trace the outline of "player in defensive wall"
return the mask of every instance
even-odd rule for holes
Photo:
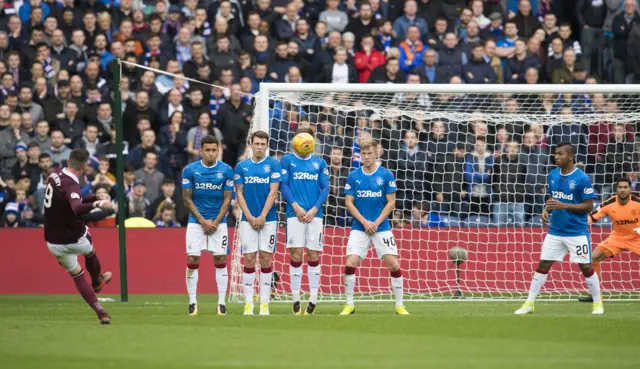
[[[242,212],[242,218],[240,224],[241,252],[244,258],[243,289],[245,302],[244,315],[254,315],[253,297],[254,291],[256,257],[258,253],[261,270],[260,283],[260,315],[270,315],[269,306],[271,290],[272,272],[272,257],[276,247],[277,239],[277,216],[274,204],[277,198],[280,185],[282,179],[280,162],[274,158],[267,156],[269,137],[265,131],[256,131],[251,136],[251,145],[253,156],[237,164],[234,177],[237,199],[239,205]]]
[[[207,251],[213,255],[216,272],[216,280],[218,292],[218,302],[216,310],[217,315],[227,315],[225,300],[228,283],[228,273],[226,263],[226,257],[229,247],[228,242],[227,213],[233,196],[233,171],[231,167],[217,159],[220,146],[218,139],[214,136],[209,135],[202,138],[200,152],[201,159],[186,166],[183,171],[182,190],[183,201],[190,213],[186,233],[187,270],[186,275],[186,285],[189,298],[188,314],[194,316],[198,314],[197,291],[200,257],[203,251]]]
[[[568,252],[570,256],[570,262],[577,263],[585,277],[589,292],[593,299],[592,314],[599,315],[604,313],[598,276],[592,266],[591,246],[588,219],[593,207],[595,195],[589,176],[580,169],[575,166],[575,155],[571,144],[565,142],[558,145],[555,151],[555,160],[557,167],[548,175],[547,195],[551,197],[547,202],[542,214],[543,222],[550,222],[549,230],[543,242],[539,263],[532,280],[528,297],[520,309],[515,311],[515,315],[523,315],[535,312],[534,303],[536,298],[547,279],[549,271],[554,262],[562,262]]]
[[[391,282],[396,302],[396,307],[395,311],[397,315],[409,315],[403,304],[403,277],[398,258],[398,251],[394,235],[390,224],[389,217],[395,207],[397,186],[392,172],[377,163],[378,155],[378,145],[373,139],[360,139],[359,143],[361,154],[362,166],[349,174],[344,191],[346,207],[348,211],[354,218],[347,246],[345,274],[346,294],[347,300],[343,310],[339,315],[350,315],[355,313],[354,298],[354,293],[356,281],[356,269],[361,261],[365,258],[372,243],[380,259],[384,260],[391,275]]]
[[[320,264],[320,254],[323,248],[323,206],[329,194],[329,171],[326,162],[320,157],[313,155],[315,141],[311,128],[300,128],[293,140],[293,152],[286,155],[281,159],[282,173],[282,179],[281,192],[287,204],[286,210],[287,222],[287,245],[290,255],[290,265],[291,289],[293,300],[292,313],[298,315],[302,314],[300,290],[302,279],[302,266],[303,252],[306,248],[308,260],[308,275],[310,296],[309,303],[305,310],[303,315],[312,315],[315,311],[317,302],[321,271]]]

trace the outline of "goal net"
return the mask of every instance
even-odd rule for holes
[[[380,143],[379,162],[395,174],[398,188],[396,207],[391,217],[405,280],[406,300],[447,299],[460,296],[470,299],[521,299],[526,295],[546,231],[540,218],[545,199],[547,173],[555,167],[553,150],[560,142],[571,142],[578,166],[590,175],[597,195],[596,205],[615,194],[615,180],[630,176],[635,190],[639,160],[636,148],[636,130],[640,122],[640,86],[582,85],[370,85],[302,84],[263,84],[256,98],[252,130],[266,130],[270,135],[270,154],[278,158],[289,152],[292,138],[299,127],[309,126],[317,133],[315,154],[325,159],[330,167],[330,195],[325,207],[320,299],[326,301],[344,301],[343,272],[351,219],[344,206],[344,187],[348,174],[360,166],[359,139],[370,136]],[[624,253],[602,263],[603,295],[610,299],[638,299],[640,290],[640,259],[635,255]],[[356,295],[359,300],[393,300],[388,270],[371,249],[357,272]],[[552,299],[575,298],[586,290],[584,279],[576,266],[566,262],[553,267],[541,297]],[[289,257],[285,247],[286,237],[284,202],[280,198],[277,203],[280,224],[277,251],[274,256],[274,268],[278,277],[273,286],[274,298],[290,300]],[[242,266],[238,234],[236,234],[232,259],[231,297],[242,302]],[[611,220],[605,218],[591,228],[592,247],[605,239],[611,231]],[[305,265],[303,291],[308,291]]]

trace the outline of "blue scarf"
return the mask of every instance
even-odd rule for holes
[[[384,50],[386,53],[391,46],[391,40],[392,40],[391,36],[385,36],[379,33],[379,37],[381,42],[382,42],[384,49]]]
[[[55,77],[56,73],[52,65],[51,66],[52,61],[51,57],[48,57],[48,58],[44,60],[44,67],[45,77],[48,79]]]
[[[223,94],[218,100],[214,95],[212,91],[210,98],[210,111],[212,118],[214,127],[217,123],[216,122],[217,116],[217,112],[220,106],[225,103],[226,100]]]
[[[149,66],[149,63],[152,56],[160,55],[161,51],[159,48],[158,51],[156,53],[152,53],[149,51],[145,53],[144,65],[147,66]]]

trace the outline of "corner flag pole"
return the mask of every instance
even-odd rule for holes
[[[116,169],[118,213],[117,215],[118,223],[119,249],[120,259],[121,302],[128,302],[128,297],[127,265],[126,244],[126,232],[124,224],[125,218],[125,213],[124,174],[124,163],[123,152],[124,148],[123,141],[122,108],[122,100],[120,87],[122,66],[120,59],[115,59],[115,63],[111,64],[113,78],[114,98],[114,118],[116,134]]]

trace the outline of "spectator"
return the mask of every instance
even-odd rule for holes
[[[580,43],[583,48],[581,55],[588,74],[595,73],[602,75],[602,67],[600,61],[601,58],[599,54],[602,52],[605,45],[605,41],[602,27],[603,28],[607,14],[607,10],[602,1],[594,1],[576,0],[576,16],[577,22],[582,31],[580,32],[581,38]]]
[[[627,43],[627,62],[629,65],[630,72],[633,73],[633,83],[640,83],[640,48],[636,46],[640,44],[640,24],[635,24],[630,33],[628,42]]]
[[[22,86],[20,89],[20,93],[19,98],[17,112],[22,113],[27,112],[31,114],[32,122],[34,124],[43,119],[44,119],[44,113],[42,108],[39,104],[32,102],[33,94],[30,87],[26,86]]]
[[[533,130],[529,130],[524,134],[520,152],[520,163],[526,163],[526,176],[525,214],[540,214],[544,203],[544,198],[546,191],[546,181],[547,167],[549,163],[549,157],[548,152],[539,145],[537,141],[536,135]]]
[[[37,123],[36,128],[36,135],[31,138],[31,143],[36,143],[42,152],[48,150],[51,146],[51,139],[49,136],[49,125],[46,121],[42,120]]]
[[[567,23],[561,23],[559,27],[558,33],[558,37],[562,41],[564,50],[569,49],[573,49],[573,50],[577,56],[582,56],[582,51],[581,44],[577,41],[571,38],[572,33],[571,26]],[[553,50],[551,50],[551,44],[550,44],[548,53],[552,54]]]
[[[426,42],[429,36],[428,25],[425,19],[417,15],[417,4],[415,0],[408,0],[404,2],[403,16],[397,18],[393,24],[393,30],[398,39],[403,40],[407,38],[408,30],[410,26],[418,26],[421,41]]]
[[[0,176],[6,178],[15,164],[17,160],[15,156],[15,147],[19,144],[26,145],[30,140],[27,134],[21,130],[21,121],[19,113],[13,113],[10,117],[10,126],[0,132]]]
[[[503,71],[502,62],[500,58],[496,56],[496,49],[497,49],[495,41],[490,39],[485,42],[485,48],[484,46],[485,54],[485,58],[490,65],[493,69],[496,76],[496,83],[500,84],[504,83],[504,75]]]
[[[425,45],[420,40],[420,31],[418,27],[414,25],[410,25],[406,33],[407,35],[407,39],[401,42],[398,46],[400,53],[399,61],[401,69],[407,73],[413,71],[413,69],[423,64],[423,54],[426,49]]]
[[[327,9],[321,12],[319,16],[319,20],[325,23],[329,32],[335,31],[338,32],[343,32],[347,26],[349,20],[346,13],[338,9],[339,4],[339,0],[326,0]]]
[[[395,83],[400,84],[405,82],[404,73],[400,71],[399,62],[397,58],[391,57],[387,59],[383,70],[381,66],[376,68],[371,74],[369,78],[368,83]]]
[[[552,40],[559,37],[558,33],[560,28],[557,25],[557,16],[553,13],[549,12],[544,15],[543,20],[542,28],[545,33],[545,44],[549,46]]]
[[[361,2],[359,10],[358,15],[350,20],[344,31],[351,32],[355,35],[357,44],[361,44],[363,37],[371,35],[376,27],[374,16],[371,8],[371,4],[365,2]]]
[[[63,164],[63,161],[67,162],[66,161],[69,157],[71,150],[65,143],[65,139],[64,135],[62,131],[56,129],[51,132],[51,147],[45,152],[49,154],[53,162],[54,166],[58,167]]]
[[[431,33],[426,43],[426,45],[438,51],[442,49],[444,45],[443,43],[446,35],[448,26],[446,18],[440,17],[435,20],[435,27],[434,25],[435,32]]]
[[[583,166],[586,162],[586,157],[588,145],[587,135],[588,133],[588,129],[584,124],[574,121],[571,107],[567,106],[563,106],[560,110],[560,114],[561,124],[552,125],[547,133],[547,137],[550,148],[550,152],[554,153],[557,145],[563,142],[569,142],[573,147],[576,154],[576,165]]]
[[[407,109],[418,108],[428,108],[432,105],[428,93],[396,93],[393,98],[392,103],[405,105]],[[415,73],[409,73],[407,79],[407,84],[421,84],[421,76]]]
[[[482,0],[473,0],[470,5],[471,5],[472,17],[473,22],[481,29],[485,29],[489,26],[491,22],[484,14],[484,4]],[[467,30],[468,32],[468,27]]]
[[[133,148],[130,152],[127,158],[127,162],[137,169],[143,167],[145,157],[147,152],[154,152],[157,156],[160,152],[160,147],[156,143],[156,135],[152,129],[145,129],[141,136],[141,143]]]
[[[495,73],[490,64],[489,65],[484,57],[484,48],[482,44],[475,44],[472,48],[472,56],[470,61],[462,67],[462,76],[465,82],[465,83],[476,84],[482,84],[495,83],[496,79]]]
[[[197,126],[190,128],[187,134],[187,145],[186,150],[189,154],[189,162],[201,159],[200,158],[201,139],[206,136],[214,134],[210,116],[208,112],[202,112],[197,117]],[[172,123],[174,130],[176,124]]]
[[[465,37],[461,40],[460,47],[467,55],[471,55],[471,50],[474,44],[483,42],[480,36],[480,30],[477,24],[472,21],[467,26],[467,32]]]
[[[499,226],[513,225],[518,226],[523,225],[525,212],[525,184],[527,176],[526,168],[526,164],[521,162],[521,157],[519,154],[519,144],[513,140],[507,143],[503,153],[497,158],[493,166],[492,186],[494,195],[497,203],[493,204],[493,223]]]
[[[397,165],[398,165],[397,175],[398,189],[398,200],[401,208],[408,209],[413,201],[422,201],[422,197],[425,189],[423,185],[425,179],[424,174],[426,170],[427,158],[425,152],[418,147],[418,137],[417,132],[410,130],[404,132],[404,140],[399,153]]]
[[[361,39],[361,48],[355,55],[355,67],[359,73],[359,83],[367,83],[370,75],[375,68],[385,64],[386,60],[384,54],[374,48],[374,43],[372,35],[364,35]]]
[[[476,137],[475,144],[475,151],[466,155],[464,167],[464,182],[468,183],[468,191],[470,198],[470,214],[478,214],[488,216],[491,199],[491,178],[493,170],[494,160],[492,153],[486,149],[486,141],[484,137]]]
[[[541,25],[536,16],[532,14],[532,9],[530,0],[520,0],[518,9],[518,13],[512,20],[516,25],[519,31],[519,36],[527,39],[533,36],[534,32],[541,27]]]
[[[63,116],[57,120],[55,125],[58,130],[62,131],[65,136],[64,143],[70,147],[80,147],[80,141],[82,137],[84,129],[84,124],[81,120],[77,119],[78,113],[78,107],[75,101],[69,100],[65,103]]]
[[[150,206],[150,203],[146,196],[146,182],[142,179],[135,179],[134,183],[133,188],[129,193],[127,200],[125,203],[126,208],[125,212],[127,218],[140,217],[145,217],[147,210]]]
[[[465,163],[465,156],[466,158],[464,143],[458,142],[452,152],[445,154],[444,160],[436,162],[434,166],[432,186],[433,192],[433,200],[438,206],[431,207],[443,213],[452,213],[456,215],[463,213],[463,202],[468,201],[468,189],[464,183]]]
[[[509,21],[505,24],[504,33],[504,37],[496,41],[496,47],[497,45],[496,53],[497,57],[506,58],[512,57],[515,53],[515,43],[519,38],[517,25],[513,21]]]
[[[95,155],[99,143],[98,136],[98,132],[99,132],[98,128],[95,124],[91,123],[91,124],[87,125],[82,136],[78,142],[77,147],[81,147],[87,149],[91,155]]]
[[[606,172],[605,183],[610,184],[617,180],[617,177],[622,177],[634,171],[633,165],[636,160],[635,148],[635,144],[633,140],[627,140],[627,132],[624,124],[616,124],[612,133],[611,138],[606,147]]]
[[[334,63],[330,65],[325,66],[324,71],[324,82],[329,83],[357,83],[358,79],[358,74],[356,68],[346,63],[347,59],[347,51],[342,47],[337,47],[334,57]]]
[[[466,37],[467,31],[467,27],[468,23],[472,21],[473,17],[473,14],[470,8],[463,8],[460,12],[455,27],[455,33],[461,38]],[[466,4],[461,4],[462,8]],[[457,0],[459,4],[461,0]]]
[[[626,64],[627,60],[628,43],[630,38],[631,31],[636,24],[640,24],[640,16],[637,12],[637,5],[636,0],[624,0],[624,10],[613,18],[612,28],[613,36],[613,76],[614,82],[619,84],[624,83],[632,78],[627,78],[631,72]],[[637,43],[632,47],[637,48]]]
[[[568,49],[564,51],[563,62],[562,66],[559,68],[554,70],[552,76],[552,83],[557,84],[563,84],[572,83],[574,79],[573,73],[576,71],[576,67],[578,67],[578,70],[583,70],[582,66],[576,64],[576,54],[573,49]]]
[[[220,108],[217,118],[217,126],[222,133],[224,146],[228,147],[224,151],[223,161],[228,164],[234,167],[240,155],[244,153],[252,115],[252,107],[243,101],[239,85],[233,84],[231,88],[229,101]]]
[[[378,29],[378,33],[374,40],[377,50],[381,51],[386,53],[386,57],[389,58],[390,56],[388,53],[390,49],[394,48],[398,45],[399,41],[394,34],[392,23],[388,20],[381,20]]]
[[[462,66],[467,63],[468,56],[458,48],[458,40],[455,34],[450,32],[445,36],[443,49],[438,54],[438,66],[442,67],[445,80],[449,81],[453,76],[462,76]]]
[[[150,201],[156,200],[160,193],[160,188],[164,179],[164,175],[157,170],[158,162],[158,156],[155,152],[147,151],[144,157],[144,166],[136,171],[136,179],[141,179],[145,181],[146,187],[145,197]]]
[[[97,192],[98,186],[105,186],[109,189],[113,188],[116,184],[116,178],[113,174],[109,172],[110,168],[110,163],[109,159],[105,156],[100,156],[99,161],[98,170],[93,181],[91,183],[94,189],[94,192]]]
[[[506,74],[505,82],[517,84],[525,83],[525,73],[529,68],[533,68],[539,71],[542,67],[542,61],[535,55],[528,53],[524,40],[517,40],[515,43],[515,52],[513,57],[507,59],[505,63],[505,76]]]
[[[175,220],[176,216],[175,215],[175,205],[172,203],[165,202],[162,206],[158,208],[158,215],[153,218],[155,223],[156,227],[163,228],[171,228],[180,227],[180,223]]]
[[[502,39],[504,36],[504,28],[502,23],[503,19],[502,14],[498,12],[495,12],[490,14],[489,18],[490,22],[489,26],[485,27],[481,32],[481,38],[485,40],[492,40],[494,41]]]
[[[277,39],[282,41],[290,39],[295,36],[296,22],[300,17],[298,14],[298,5],[295,4],[295,2],[290,2],[286,7],[286,11],[280,20],[275,23],[275,32]],[[271,10],[262,10],[263,5],[259,5],[259,12],[264,11],[270,14]],[[269,24],[270,24],[268,16],[261,18]],[[266,9],[270,9],[268,4]],[[346,27],[346,21],[344,25]],[[278,13],[274,13],[274,15]],[[327,24],[323,22],[323,24]]]

